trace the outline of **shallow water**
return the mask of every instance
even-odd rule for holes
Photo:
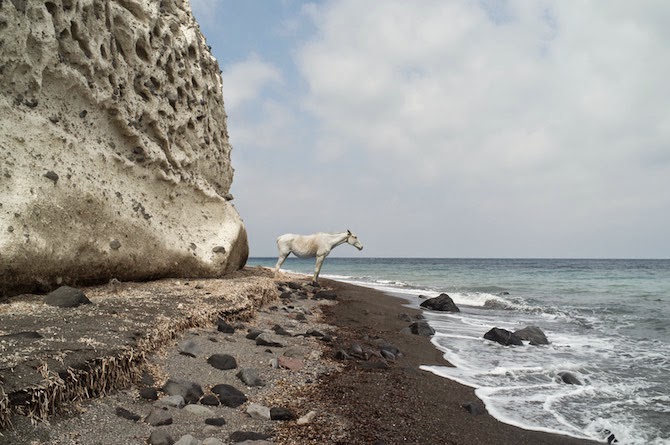
[[[322,276],[376,288],[405,297],[413,306],[421,303],[420,295],[432,297],[446,291],[462,310],[456,314],[427,312],[426,316],[437,332],[432,341],[456,367],[425,367],[431,372],[475,388],[491,414],[502,421],[525,428],[559,433],[603,441],[613,432],[621,444],[670,444],[670,260],[522,259],[419,259],[329,258],[324,264]],[[529,325],[540,326],[551,342],[548,346],[504,347],[483,339],[483,334],[493,327],[516,330]],[[282,269],[311,274],[314,266],[313,261],[289,258]],[[559,379],[558,372],[572,372],[584,384],[568,386]],[[272,267],[277,259],[251,258],[248,264]]]

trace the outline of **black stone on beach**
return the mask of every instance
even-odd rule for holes
[[[421,307],[436,311],[451,312],[460,312],[459,308],[455,304],[450,296],[442,292],[438,297],[433,298],[423,301],[420,305]]]
[[[77,307],[83,304],[92,304],[91,302],[81,290],[67,286],[62,286],[51,292],[44,297],[44,303],[53,306],[64,308],[68,308]]]
[[[226,354],[214,354],[208,358],[207,363],[216,368],[220,370],[228,370],[237,368],[237,363],[235,358],[230,355]]]
[[[230,385],[226,384],[220,384],[213,387],[211,391],[219,396],[219,399],[223,405],[233,408],[240,406],[248,400],[246,396],[240,391],[236,388]]]
[[[485,339],[496,342],[504,346],[515,345],[519,346],[523,346],[523,343],[521,339],[513,333],[507,330],[499,328],[493,328],[483,335]]]

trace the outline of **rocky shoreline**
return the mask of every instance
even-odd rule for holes
[[[247,445],[288,444],[543,444],[586,444],[590,442],[560,436],[523,430],[499,422],[489,416],[471,389],[418,369],[421,364],[446,364],[429,340],[430,328],[421,322],[420,311],[405,307],[403,301],[370,289],[322,279],[322,287],[311,286],[305,277],[287,276],[274,281],[267,270],[254,267],[224,280],[163,280],[151,283],[118,283],[83,290],[94,304],[71,309],[47,308],[35,298],[0,306],[3,333],[35,331],[43,339],[0,339],[3,353],[19,351],[22,343],[74,342],[63,328],[87,320],[87,311],[97,323],[100,336],[78,334],[100,356],[111,356],[111,351],[136,352],[138,358],[116,390],[111,383],[100,390],[93,378],[90,386],[98,389],[67,395],[56,391],[30,394],[63,398],[43,422],[31,411],[11,414],[11,427],[3,429],[0,444],[172,444],[209,445],[243,443]],[[68,372],[76,373],[76,358],[87,359],[89,351],[62,355],[65,371],[50,373],[64,380]],[[0,371],[4,394],[21,382],[20,376],[10,376],[6,365]],[[109,319],[117,324],[105,323],[106,304],[113,305],[119,317]],[[32,357],[57,359],[57,353],[37,350],[33,345]],[[47,338],[57,320],[63,320],[55,339]],[[19,329],[20,309],[24,309],[23,323],[33,322],[30,328]],[[12,370],[27,369],[36,362],[27,361]],[[146,317],[139,320],[132,315],[143,311]],[[47,320],[43,312],[59,314]],[[94,362],[103,367],[114,361]],[[108,375],[99,371],[92,377]]]

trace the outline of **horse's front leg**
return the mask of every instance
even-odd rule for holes
[[[316,257],[316,265],[313,280],[314,283],[317,283],[318,277],[319,274],[323,263],[326,257],[326,255],[320,255]]]
[[[281,253],[279,256],[278,260],[274,269],[274,276],[276,279],[279,270],[286,259],[290,253],[286,253],[286,254]]]

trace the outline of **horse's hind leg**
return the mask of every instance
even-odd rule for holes
[[[317,283],[318,277],[319,274],[324,261],[326,257],[326,255],[321,255],[323,256],[317,256],[316,261],[315,271],[313,279],[313,283]]]

